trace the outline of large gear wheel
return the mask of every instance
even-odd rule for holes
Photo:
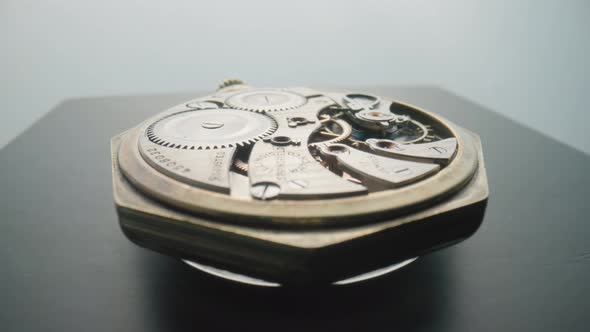
[[[258,112],[267,112],[282,111],[296,108],[304,105],[308,100],[303,96],[294,92],[278,89],[251,89],[251,90],[240,92],[228,97],[225,103],[232,108]]]
[[[211,109],[184,111],[164,117],[151,124],[146,131],[147,138],[152,142],[165,147],[183,149],[194,149],[198,150],[223,148],[249,145],[273,133],[277,127],[276,122],[269,116],[253,112],[222,108],[220,109]]]

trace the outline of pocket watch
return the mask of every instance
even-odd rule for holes
[[[476,134],[433,113],[401,101],[356,91],[325,91],[302,87],[280,88],[256,88],[237,80],[226,80],[214,93],[187,101],[155,115],[111,140],[114,196],[121,229],[130,240],[143,247],[184,260],[187,264],[220,277],[262,286],[340,285],[369,279],[404,266],[420,256],[464,240],[477,230],[483,219],[488,196],[488,187],[480,140]]]

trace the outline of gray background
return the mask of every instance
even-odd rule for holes
[[[590,117],[584,101],[590,84],[590,36],[590,1],[371,1],[234,1],[54,1],[0,0],[0,109],[3,116],[0,122],[0,147],[6,143],[63,99],[79,96],[114,95],[209,90],[226,77],[239,77],[257,86],[286,85],[341,86],[415,85],[424,84],[441,86],[495,110],[588,153],[590,142],[584,133]]]

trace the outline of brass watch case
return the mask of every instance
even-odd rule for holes
[[[473,234],[482,222],[488,195],[488,187],[480,139],[477,135],[425,110],[408,105],[432,120],[445,125],[457,140],[457,151],[452,161],[437,173],[421,181],[399,188],[350,197],[302,200],[259,200],[238,198],[187,184],[156,170],[141,156],[138,144],[140,138],[154,119],[186,109],[188,102],[177,106],[111,139],[114,198],[122,230],[129,239],[139,245],[171,256],[194,261],[223,270],[286,285],[329,284],[409,259],[459,242]],[[226,88],[226,92],[232,92],[232,87]],[[217,100],[209,96],[207,100]]]

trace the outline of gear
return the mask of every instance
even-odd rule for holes
[[[234,164],[233,162],[234,167],[244,173],[247,173],[249,169],[249,167],[248,163],[239,158],[235,158],[237,159],[234,159]]]
[[[280,111],[292,109],[299,107],[305,104],[308,100],[303,96],[294,92],[278,89],[254,89],[237,93],[227,98],[225,102],[229,107],[237,109],[259,112],[267,112]]]
[[[218,86],[218,90],[219,90],[232,86],[239,85],[243,85],[247,84],[243,81],[239,79],[226,79]]]
[[[249,145],[273,133],[277,127],[276,122],[268,116],[252,112],[223,108],[219,109],[210,109],[185,111],[173,114],[160,119],[150,125],[146,131],[147,138],[153,143],[170,148],[185,149],[214,149]]]

